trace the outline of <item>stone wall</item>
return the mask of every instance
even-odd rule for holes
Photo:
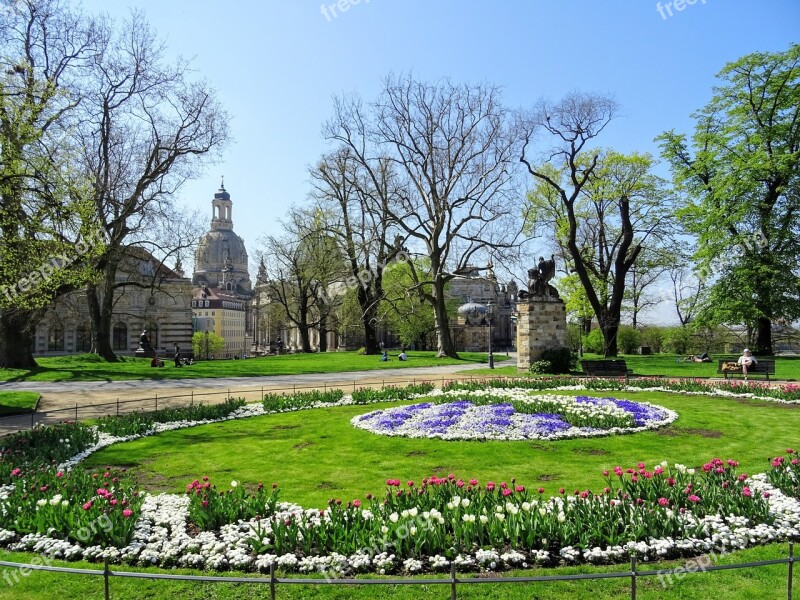
[[[559,348],[567,346],[566,310],[563,301],[559,299],[547,299],[543,298],[532,300],[528,302],[518,302],[517,342],[518,368],[522,370],[527,370],[531,363],[539,359],[545,350]]]

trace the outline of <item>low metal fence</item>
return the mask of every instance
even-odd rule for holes
[[[232,397],[243,397],[250,400],[255,395],[262,399],[265,393],[296,393],[302,391],[318,389],[328,390],[337,389],[352,391],[366,387],[378,387],[382,389],[387,385],[403,385],[420,383],[424,381],[443,384],[454,379],[480,380],[494,378],[489,376],[451,376],[438,378],[420,377],[405,380],[389,379],[365,380],[334,384],[316,383],[305,385],[294,384],[283,387],[267,386],[254,387],[238,390],[231,389],[202,392],[191,391],[185,394],[169,395],[156,395],[139,398],[122,400],[118,397],[113,401],[82,405],[77,403],[73,406],[51,410],[30,412],[26,414],[0,417],[0,437],[18,431],[30,429],[38,425],[50,424],[68,420],[74,421],[95,419],[100,417],[146,411],[156,411],[160,409],[190,406],[198,402],[216,401],[220,402]],[[503,379],[516,379],[511,376]]]
[[[274,600],[279,586],[305,585],[334,586],[429,585],[449,586],[451,600],[456,600],[459,586],[478,584],[511,584],[610,579],[629,579],[630,599],[635,600],[637,596],[637,583],[640,578],[659,577],[665,589],[669,586],[664,581],[672,582],[672,578],[682,579],[688,574],[701,572],[708,573],[726,570],[757,568],[776,565],[787,565],[787,578],[786,591],[788,600],[793,600],[793,566],[796,561],[792,541],[788,546],[788,556],[784,558],[733,564],[703,566],[695,569],[680,568],[639,570],[636,558],[631,557],[629,570],[616,572],[512,577],[459,577],[456,572],[456,566],[452,563],[449,578],[402,578],[380,579],[330,578],[280,578],[276,576],[274,564],[270,566],[269,577],[246,577],[200,576],[111,570],[108,558],[104,559],[103,569],[83,569],[0,561],[0,566],[31,571],[47,571],[61,573],[102,577],[104,581],[104,599],[111,600],[111,579],[116,578],[131,578],[174,581],[268,585],[270,598]],[[5,579],[14,581],[14,577],[3,575]]]

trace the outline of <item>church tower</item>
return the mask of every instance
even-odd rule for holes
[[[233,230],[232,210],[233,206],[230,193],[225,189],[224,179],[212,200],[212,210],[211,229],[200,239],[195,256],[195,265],[192,284],[199,287],[220,288],[226,291],[245,296],[252,296],[252,287],[249,273],[247,252],[243,240]]]

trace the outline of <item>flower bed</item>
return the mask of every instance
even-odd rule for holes
[[[323,511],[280,502],[277,484],[250,486],[234,482],[224,491],[203,477],[188,483],[185,495],[138,493],[125,474],[107,471],[91,475],[81,469],[66,470],[93,451],[113,443],[138,438],[141,434],[118,437],[85,426],[73,429],[42,430],[37,437],[22,437],[8,447],[0,464],[31,457],[38,464],[56,451],[39,446],[42,440],[63,448],[66,434],[73,446],[86,448],[58,467],[14,467],[9,470],[10,485],[0,486],[0,543],[11,550],[41,552],[54,557],[93,560],[106,556],[113,561],[132,564],[227,569],[266,570],[273,564],[287,571],[324,571],[337,575],[360,572],[411,573],[448,569],[454,563],[461,571],[583,562],[600,563],[623,561],[633,553],[646,560],[733,549],[800,536],[800,466],[793,450],[771,460],[769,473],[752,477],[736,472],[736,461],[713,459],[696,471],[679,465],[616,467],[604,473],[607,482],[602,492],[530,489],[516,482],[481,482],[471,479],[428,477],[418,483],[388,479],[385,494],[346,501],[331,499]],[[642,428],[663,408],[615,399],[536,397],[524,392],[495,389],[490,393],[439,392],[427,395],[425,404],[446,411],[455,399],[486,410],[497,420],[510,419],[509,406],[525,415],[542,410],[562,410],[562,421],[576,428],[568,419],[625,419]],[[286,398],[272,408],[275,412],[331,405],[330,398]],[[215,421],[267,414],[263,403],[239,407]],[[154,423],[146,434],[213,422],[207,420]],[[334,404],[355,404],[347,394]],[[463,405],[451,409],[465,415],[470,408]]]
[[[452,389],[444,392],[437,390],[426,395],[427,402],[375,411],[355,417],[350,421],[354,426],[382,435],[453,440],[491,440],[560,439],[635,432],[661,427],[677,419],[677,414],[663,407],[613,398],[573,397],[549,395],[532,395],[525,390],[509,389],[493,389],[468,393]]]
[[[604,391],[633,391],[642,390],[715,396],[730,396],[793,404],[800,402],[800,385],[793,383],[775,385],[768,382],[744,381],[712,381],[700,379],[668,379],[657,377],[645,377],[629,379],[622,378],[590,378],[564,377],[526,378],[509,378],[468,381],[450,381],[443,386],[443,390],[476,390],[488,388],[504,388],[512,386],[516,388],[534,390],[581,390]]]
[[[39,533],[20,536],[0,528],[0,539],[9,549],[42,552],[58,557],[92,560],[106,556],[115,561],[140,565],[180,566],[220,570],[229,568],[266,571],[272,563],[285,570],[304,572],[324,571],[334,576],[365,572],[395,573],[445,570],[453,563],[461,570],[483,570],[586,562],[598,564],[625,561],[632,553],[645,560],[715,551],[720,552],[800,536],[800,502],[770,485],[765,476],[750,477],[736,472],[736,461],[713,459],[696,471],[679,465],[617,467],[605,473],[606,485],[602,492],[560,489],[554,497],[547,497],[545,489],[530,490],[514,481],[499,482],[430,477],[418,483],[388,479],[386,493],[346,502],[332,498],[324,510],[310,509],[277,501],[278,486],[250,490],[235,481],[223,492],[206,479],[190,482],[185,495],[163,494],[145,497],[129,544],[84,544]]]

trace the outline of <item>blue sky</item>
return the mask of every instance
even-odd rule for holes
[[[370,100],[378,93],[382,79],[390,72],[412,72],[421,79],[432,80],[447,76],[457,81],[487,81],[503,86],[506,105],[525,108],[542,96],[558,98],[570,89],[615,94],[623,114],[607,129],[599,143],[623,151],[658,151],[652,139],[664,130],[691,131],[691,113],[709,101],[717,72],[728,62],[754,51],[779,51],[800,40],[800,3],[795,0],[674,0],[660,3],[649,0],[478,1],[464,0],[340,0],[344,13],[334,0],[215,0],[114,0],[83,0],[85,9],[123,18],[130,7],[142,8],[167,43],[170,53],[194,58],[194,68],[217,89],[220,99],[232,116],[233,141],[219,163],[182,189],[180,201],[211,216],[210,201],[223,173],[234,203],[234,228],[244,239],[252,258],[262,234],[278,232],[278,221],[288,205],[305,201],[309,189],[307,169],[328,147],[320,134],[321,124],[330,116],[332,95],[355,91]]]

